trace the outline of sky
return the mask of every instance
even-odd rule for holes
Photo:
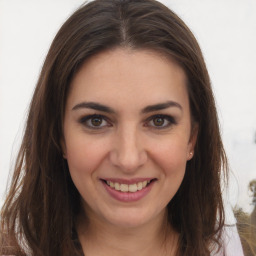
[[[256,58],[256,0],[166,0],[161,2],[165,4],[180,16],[190,28],[195,35],[202,49],[207,65],[215,95],[224,145],[229,159],[231,172],[228,193],[228,199],[233,206],[237,205],[249,213],[252,209],[251,198],[248,189],[249,181],[256,179],[256,68],[255,62]],[[15,159],[20,143],[27,111],[32,94],[45,57],[54,36],[61,25],[71,13],[85,1],[78,0],[22,0],[0,0],[0,206],[3,202],[9,171],[13,169]]]

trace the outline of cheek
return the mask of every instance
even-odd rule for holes
[[[154,147],[154,151],[152,154],[155,160],[158,164],[164,171],[165,175],[179,176],[183,173],[184,174],[186,166],[187,158],[187,144],[185,141],[181,140],[172,140],[172,143],[165,142],[163,143],[159,143],[157,147]]]
[[[69,166],[70,172],[80,172],[81,174],[85,174],[92,173],[97,167],[101,162],[106,151],[102,143],[97,145],[97,141],[86,140],[83,138],[78,138],[80,137],[76,138],[71,138],[67,140],[66,141],[66,155]]]
[[[92,141],[84,138],[84,137],[79,136],[67,139],[66,140],[66,156],[68,164],[70,174],[74,184],[78,190],[83,199],[91,204],[96,200],[95,184],[97,183],[97,168],[103,160],[106,150],[106,149],[101,143],[101,146],[97,144],[97,140]]]
[[[177,192],[183,180],[185,174],[187,159],[186,149],[187,150],[186,144],[174,143],[174,142],[170,145],[162,145],[157,154],[157,159],[155,159],[155,163],[157,160],[157,164],[161,169],[161,173],[162,187],[162,198],[164,198],[164,206],[166,206],[174,196]]]

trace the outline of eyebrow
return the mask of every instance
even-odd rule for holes
[[[80,103],[76,105],[71,109],[74,110],[75,110],[83,108],[87,108],[96,110],[104,112],[113,114],[114,113],[116,112],[111,108],[107,106],[94,102],[83,102],[81,103]]]
[[[166,109],[170,107],[175,107],[181,109],[179,110],[183,110],[182,106],[178,103],[173,101],[167,101],[167,102],[151,105],[150,105],[146,107],[142,110],[142,113],[147,113],[161,110]]]
[[[92,109],[107,113],[114,114],[116,113],[113,109],[107,106],[103,105],[99,103],[93,102],[83,102],[76,105],[71,109],[74,110],[81,109],[85,108]],[[147,113],[161,110],[166,109],[170,107],[175,107],[181,109],[179,110],[183,110],[182,106],[178,103],[173,101],[168,101],[166,102],[157,104],[146,106],[146,107],[142,109],[141,113],[143,114]]]

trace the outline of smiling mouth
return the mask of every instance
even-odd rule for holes
[[[155,179],[150,179],[152,180],[147,180],[139,182],[132,184],[128,184],[116,182],[111,181],[107,180],[102,180],[103,182],[113,189],[120,192],[129,192],[134,193],[141,190],[145,188],[150,184],[155,181],[157,180]]]

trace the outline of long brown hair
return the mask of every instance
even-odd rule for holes
[[[220,135],[216,110],[208,73],[199,45],[191,32],[181,19],[165,6],[155,0],[96,0],[81,7],[66,21],[57,34],[50,48],[42,69],[31,103],[24,136],[17,160],[11,186],[1,214],[1,227],[2,253],[14,253],[21,255],[27,250],[31,255],[42,256],[62,256],[79,254],[76,240],[74,238],[74,224],[80,208],[80,196],[70,177],[66,160],[62,157],[61,142],[63,134],[63,119],[66,100],[71,80],[84,62],[90,57],[100,52],[118,47],[126,47],[138,50],[143,49],[153,50],[173,59],[183,68],[187,76],[187,87],[189,96],[192,119],[198,126],[198,137],[193,159],[187,163],[185,177],[177,193],[168,205],[168,219],[170,224],[180,235],[179,254],[187,256],[210,255],[210,249],[214,242],[219,242],[224,220],[223,206],[220,186],[221,170],[226,170],[226,159]]]

